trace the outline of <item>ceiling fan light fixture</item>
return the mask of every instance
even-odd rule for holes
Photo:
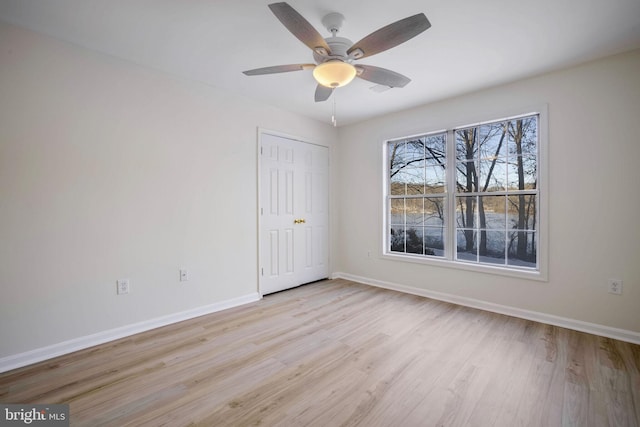
[[[339,60],[333,60],[322,63],[316,66],[313,71],[313,75],[317,82],[322,85],[327,87],[334,88],[344,86],[351,82],[356,77],[357,71],[353,65]]]

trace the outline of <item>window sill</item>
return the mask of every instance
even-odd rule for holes
[[[514,278],[548,282],[547,274],[541,271],[529,269],[506,268],[502,267],[460,261],[456,261],[440,258],[429,258],[420,256],[402,255],[397,255],[389,252],[381,254],[381,259],[427,265],[481,273],[501,276],[516,277]]]

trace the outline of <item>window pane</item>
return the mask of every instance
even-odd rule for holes
[[[498,158],[507,158],[507,129],[504,122],[499,122],[497,123],[487,124],[479,126],[480,152],[480,160],[492,160]]]
[[[407,229],[406,236],[406,252],[416,254],[423,254],[424,249],[423,236],[423,227],[413,227]]]
[[[505,247],[506,231],[483,231],[479,233],[480,235],[479,250],[480,262],[496,264],[505,264]]]
[[[417,168],[411,168],[406,171],[406,195],[421,195],[425,193],[425,185],[424,168],[419,169]]]
[[[413,138],[406,141],[407,160],[410,164],[413,161],[420,159],[425,159],[425,143],[424,138]]]
[[[424,199],[424,203],[425,225],[442,227],[444,226],[445,210],[445,198],[430,198],[428,199]]]
[[[446,151],[446,134],[439,134],[425,137],[425,147],[426,153],[427,165],[438,166],[444,168],[446,165],[446,159],[445,155]]]
[[[509,159],[507,165],[507,191],[513,191],[518,190],[522,184],[522,189],[525,189],[524,178],[521,185],[520,181],[518,173],[518,167],[517,160],[515,157]],[[524,174],[521,175],[524,177]]]
[[[506,196],[480,196],[478,199],[478,216],[479,222],[478,227],[482,229],[497,229],[506,230],[506,219],[505,206]]]
[[[405,238],[404,227],[395,226],[390,228],[390,250],[394,252],[405,252]]]
[[[470,197],[456,197],[456,220],[457,228],[471,229],[476,228],[477,220],[477,199],[474,195]]]
[[[445,232],[444,228],[438,227],[425,227],[425,255],[437,256],[442,257],[445,255],[444,250]]]
[[[507,166],[508,182],[508,186],[510,190],[531,190],[536,189],[537,183],[537,166],[535,157],[525,156],[519,156],[510,159]]]
[[[472,261],[477,262],[477,251],[476,238],[477,236],[475,230],[458,230],[456,238],[457,247],[456,252],[456,258],[461,260]]]
[[[403,194],[399,192],[403,190],[406,195],[424,194],[424,184],[425,180],[424,173],[424,169],[422,166],[411,164],[412,165],[406,166],[399,170],[394,178],[393,177],[395,183],[399,184],[398,189],[398,194]],[[420,163],[424,163],[422,160]]]
[[[508,143],[509,153],[508,175],[509,179],[509,188],[522,190],[535,188],[537,179],[537,115],[525,118],[509,121],[509,139]]]
[[[405,165],[404,160],[406,156],[405,151],[405,144],[401,142],[397,142],[393,143],[389,143],[388,147],[389,169],[389,193],[392,195],[402,195],[406,194],[405,185],[400,172]]]
[[[425,173],[426,171],[426,192],[430,194],[441,193],[446,192],[445,181],[445,169],[439,166],[434,167],[427,167]]]
[[[508,147],[509,157],[512,158],[523,155],[533,157],[537,157],[537,143],[538,139],[537,132],[537,115],[523,118],[510,121],[508,131]]]
[[[424,225],[424,217],[423,198],[407,198],[406,201],[406,223],[408,226],[413,224],[418,225]]]
[[[425,172],[424,168],[425,164],[425,152],[423,140],[418,139],[407,141],[405,151],[406,152],[405,165],[402,172],[404,178],[407,185],[407,195],[424,194],[425,176]]]
[[[391,195],[418,194],[423,194],[425,181],[424,170],[424,148],[421,142],[410,141],[406,143],[398,142],[389,144],[389,162],[390,166],[389,173],[390,185],[389,191]]]
[[[476,164],[475,162],[466,162],[462,163],[456,163],[456,191],[461,192],[477,192],[479,183]]]
[[[396,224],[403,225],[405,220],[404,216],[405,210],[403,197],[398,199],[395,198],[390,200],[390,224]]]
[[[476,138],[476,128],[469,128],[455,131],[456,139],[456,159],[459,161],[476,161],[478,156],[477,154],[478,146]]]
[[[537,197],[534,195],[522,195],[510,196],[508,198],[508,213],[507,211],[509,228],[520,230],[536,230],[536,207]]]
[[[517,231],[513,231],[509,233],[508,252],[508,264],[510,265],[523,267],[536,268],[536,259],[537,255],[536,251],[537,241],[536,243],[537,233],[533,232]]]
[[[505,191],[507,186],[506,163],[506,159],[500,158],[491,161],[487,160],[479,162],[478,180],[479,182],[478,186],[480,191],[485,191],[489,192],[494,191]]]

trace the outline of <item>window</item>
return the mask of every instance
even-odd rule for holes
[[[446,133],[440,133],[401,140],[388,142],[389,158],[389,228],[390,232],[389,249],[394,252],[444,257],[445,239],[446,185],[445,177],[446,169]]]
[[[501,271],[539,274],[541,270],[540,259],[541,238],[539,229],[541,196],[539,183],[541,151],[540,134],[540,113],[531,114],[385,142],[385,243],[384,254],[411,260],[430,260],[473,269],[490,267],[493,271]]]
[[[536,221],[538,200],[537,179],[537,115],[492,123],[455,130],[456,156],[456,189],[455,194],[456,216],[456,259],[473,262],[534,268],[537,264],[536,233]]]

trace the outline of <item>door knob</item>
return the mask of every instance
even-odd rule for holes
[[[306,220],[304,219],[295,219],[294,222],[294,224],[297,224],[306,223]]]

